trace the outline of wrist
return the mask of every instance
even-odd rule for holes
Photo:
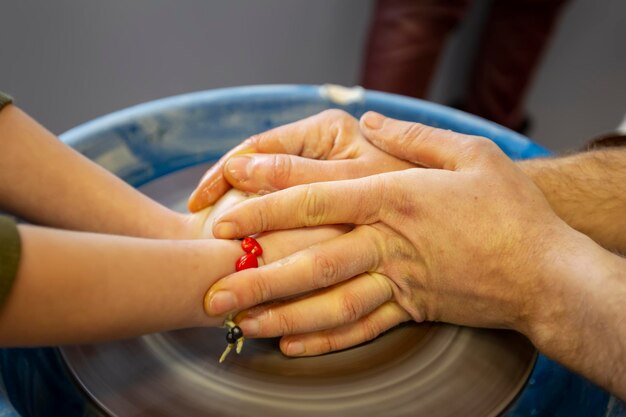
[[[235,264],[244,252],[241,248],[241,242],[237,240],[200,239],[191,241],[177,241],[173,244],[182,244],[190,249],[189,274],[194,277],[196,292],[195,290],[193,299],[197,301],[189,304],[184,327],[213,327],[222,325],[225,317],[208,316],[205,312],[203,306],[203,300],[208,289],[221,279],[235,272]]]
[[[531,292],[532,296],[530,303],[529,314],[519,330],[527,336],[539,350],[551,357],[560,358],[564,356],[573,355],[580,350],[580,345],[586,341],[581,332],[587,322],[595,320],[590,314],[596,315],[599,311],[591,311],[601,305],[606,294],[608,271],[615,255],[603,249],[587,236],[568,227],[568,231],[552,238],[551,244],[545,251],[541,261],[537,263],[538,270],[535,291]]]
[[[194,240],[204,238],[211,238],[213,237],[209,230],[205,231],[205,224],[207,220],[208,213],[211,209],[206,209],[200,212],[192,214],[187,214],[179,213],[167,208],[168,212],[157,226],[154,238],[176,240]]]
[[[541,352],[619,396],[626,396],[626,363],[622,360],[626,355],[626,333],[623,328],[623,320],[626,310],[623,301],[626,297],[626,260],[603,249],[588,238],[579,233],[580,239],[570,242],[571,246],[563,248],[560,257],[554,259],[554,267],[547,276],[550,280],[550,284],[545,286],[544,295],[529,326],[527,335]]]
[[[175,213],[179,216],[177,220],[179,224],[176,229],[178,234],[175,238],[180,239],[213,239],[213,222],[219,215],[233,206],[247,199],[248,195],[237,190],[230,190],[219,200],[215,204],[204,209],[190,214],[183,214]]]
[[[236,272],[236,265],[240,262],[242,257],[246,255],[250,255],[251,251],[242,249],[242,241],[238,240],[207,239],[190,242],[191,245],[198,244],[198,248],[209,247],[219,254],[219,260],[213,263],[212,274],[215,278],[208,283],[206,276],[199,277],[200,281],[199,287],[203,290],[203,297],[206,303],[206,295],[208,290],[218,281]],[[228,316],[211,316],[207,314],[206,305],[203,310],[203,301],[196,305],[194,304],[189,312],[185,327],[214,326],[221,326]],[[258,264],[254,267],[261,267],[265,265],[264,253],[262,252],[255,257]],[[266,238],[260,237],[258,241],[262,249]]]
[[[209,207],[198,212],[189,214],[178,214],[180,224],[178,228],[179,239],[213,239],[212,228],[212,220],[210,216],[213,207]]]
[[[570,157],[558,158],[545,158],[520,161],[516,165],[528,176],[541,191],[555,213],[571,227],[585,233],[586,216],[581,216],[581,211],[584,206],[584,198],[580,195],[579,184],[569,176],[569,172],[582,169],[578,160],[578,155]]]
[[[541,158],[521,161],[516,162],[517,167],[521,169],[534,183],[542,192],[557,215],[571,225],[570,213],[567,209],[563,207],[563,203],[559,198],[563,190],[563,186],[562,182],[563,176],[559,173],[560,169],[560,162],[559,158]]]

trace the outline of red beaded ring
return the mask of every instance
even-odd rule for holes
[[[260,245],[257,240],[251,237],[247,237],[242,240],[241,247],[246,253],[242,256],[239,259],[236,263],[236,271],[240,271],[245,269],[254,268],[258,268],[258,261],[257,257],[262,255],[263,251]]]

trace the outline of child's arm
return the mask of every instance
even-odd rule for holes
[[[22,243],[22,255],[17,276],[8,298],[0,313],[0,346],[24,346],[90,342],[135,336],[147,333],[196,326],[217,326],[222,324],[223,318],[208,318],[203,311],[203,298],[208,288],[219,279],[234,272],[235,261],[244,254],[239,241],[210,240],[179,241],[157,240],[64,231],[32,226],[19,226]],[[315,243],[339,235],[339,229],[320,228],[303,231],[290,231],[268,234],[258,239],[264,250],[263,261],[268,263]]]
[[[74,343],[125,337],[176,328],[206,325],[221,325],[222,318],[206,318],[203,309],[204,292],[218,279],[233,272],[236,261],[243,253],[237,241],[164,241],[63,231],[31,226],[20,226],[21,250],[18,273],[5,304],[0,307],[0,344],[5,346]],[[187,239],[210,235],[211,220],[221,207],[242,198],[234,193],[214,208],[191,216],[177,214],[146,197],[113,175],[69,148],[15,106],[10,105],[0,111],[0,208],[36,223],[63,228],[144,237]],[[326,228],[313,231],[283,232],[260,238],[266,261],[276,260],[313,243],[338,235],[341,231]]]
[[[68,229],[143,237],[164,238],[194,238],[191,219],[184,215],[173,212],[143,195],[103,168],[92,162],[61,142],[52,134],[15,106],[7,105],[0,113],[0,209],[17,215],[36,224]]]

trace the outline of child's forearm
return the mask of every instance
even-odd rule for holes
[[[0,346],[27,346],[90,342],[127,337],[178,328],[221,325],[224,318],[206,317],[203,307],[204,294],[218,279],[235,272],[235,263],[244,253],[240,242],[210,239],[187,241],[157,240],[63,231],[32,226],[20,226],[22,253],[18,273],[7,301],[0,311]],[[261,264],[275,261],[316,243],[337,236],[346,230],[341,227],[319,227],[306,230],[294,230],[270,233],[258,238],[263,250]]]
[[[235,262],[243,253],[237,241],[209,240],[183,241],[154,240],[62,231],[21,225],[22,256],[18,273],[14,286],[0,315],[0,345],[30,345],[74,343],[128,337],[151,332],[202,325],[220,325],[220,319],[209,319],[204,315],[202,304],[205,291],[219,278],[233,272]]]
[[[62,143],[52,134],[15,106],[9,105],[0,112],[0,209],[10,212],[38,224],[68,229],[145,237],[168,238],[190,237],[182,229],[187,226],[184,216],[173,212],[141,194],[115,176]]]

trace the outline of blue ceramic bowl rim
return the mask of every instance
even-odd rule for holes
[[[222,101],[253,101],[270,97],[274,100],[283,98],[288,99],[296,97],[314,102],[327,102],[330,106],[349,110],[360,105],[364,108],[399,109],[406,113],[414,113],[433,121],[454,119],[454,125],[460,127],[456,130],[453,125],[447,128],[465,133],[489,137],[499,145],[506,145],[525,149],[518,157],[525,158],[551,155],[549,151],[522,135],[488,120],[439,104],[405,96],[364,89],[363,101],[343,105],[324,98],[319,91],[326,86],[299,84],[271,84],[222,88],[188,93],[157,99],[132,106],[101,116],[77,126],[60,135],[64,142],[72,146],[94,134],[105,131],[118,124],[140,118],[161,114],[173,108],[182,108]]]

